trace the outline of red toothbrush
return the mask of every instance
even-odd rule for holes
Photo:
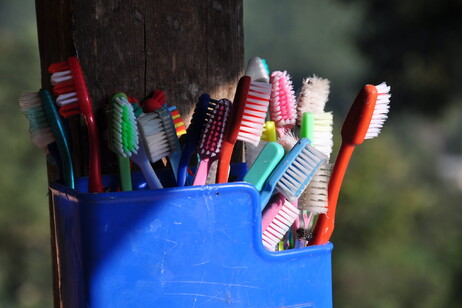
[[[227,183],[229,174],[229,167],[234,146],[237,140],[248,142],[255,146],[258,145],[263,130],[263,126],[268,108],[271,91],[271,85],[267,83],[252,81],[249,76],[243,76],[239,81],[237,87],[229,118],[227,123],[220,155],[217,171],[216,183]]]
[[[101,165],[99,135],[92,108],[92,104],[87,89],[82,70],[79,61],[76,57],[71,57],[66,61],[52,64],[48,67],[51,74],[51,82],[53,86],[53,91],[57,97],[56,103],[59,107],[59,114],[65,118],[75,115],[81,114],[84,118],[87,126],[89,142],[89,174],[88,191],[92,193],[97,192],[103,192],[103,186],[101,176]]]
[[[313,238],[308,245],[319,245],[326,244],[329,240],[333,232],[337,202],[344,176],[347,170],[348,164],[356,145],[362,144],[365,139],[369,139],[377,137],[388,115],[390,94],[389,93],[390,87],[383,83],[377,86],[367,85],[362,88],[351,107],[344,121],[341,132],[342,139],[342,143],[334,165],[328,187],[328,208],[326,213],[319,215],[313,233]]]

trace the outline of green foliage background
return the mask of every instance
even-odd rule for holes
[[[366,142],[357,148],[348,170],[340,198],[334,236],[333,267],[334,301],[336,307],[424,307],[461,307],[462,259],[461,236],[462,215],[459,206],[462,189],[457,177],[458,159],[462,153],[461,90],[458,84],[462,70],[461,49],[460,1],[348,1],[336,0],[310,1],[244,0],[246,59],[256,55],[267,59],[271,70],[287,70],[293,77],[295,86],[299,87],[303,78],[314,74],[331,80],[331,93],[327,109],[335,111],[335,150],[340,144],[339,131],[345,114],[363,84],[386,81],[393,87],[390,118],[379,138]],[[40,78],[34,4],[32,0],[0,1],[0,141],[2,139],[0,188],[0,307],[51,307],[51,276],[45,157],[30,141],[27,130],[28,125],[17,105],[17,99],[22,89],[37,90],[40,86]],[[448,155],[456,159],[448,168],[442,163]]]

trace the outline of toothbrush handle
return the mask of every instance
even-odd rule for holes
[[[150,189],[154,190],[155,189],[159,189],[163,188],[161,183],[151,165],[146,155],[144,147],[141,142],[137,154],[132,154],[131,158],[134,163],[139,167],[142,172],[147,183]]]
[[[122,191],[131,191],[132,189],[132,185],[130,167],[130,161],[128,157],[124,157],[120,155],[118,155],[119,174],[121,187]]]
[[[341,146],[335,163],[332,172],[328,187],[328,211],[324,214],[320,214],[316,222],[313,232],[313,238],[309,243],[310,246],[315,245],[320,245],[325,244],[329,241],[334,229],[336,207],[343,180],[351,157],[356,145],[352,144],[343,142]]]
[[[90,193],[98,193],[103,192],[104,187],[102,183],[101,171],[100,152],[100,146],[98,133],[96,123],[92,114],[87,114],[83,113],[87,125],[89,142],[89,178],[88,189]]]
[[[69,143],[63,122],[60,117],[57,109],[53,102],[51,95],[47,90],[41,89],[39,91],[47,118],[50,125],[52,129],[61,158],[62,162],[63,172],[65,184],[69,187],[73,189],[75,188],[75,176],[71,153]]]
[[[189,162],[191,157],[195,150],[195,144],[191,142],[186,141],[186,143],[182,152],[178,166],[177,180],[177,184],[180,188],[181,187],[185,186],[187,175],[187,171]]]
[[[233,150],[235,144],[227,141],[223,141],[222,147],[220,153],[220,157],[218,163],[217,170],[216,183],[224,183],[228,182],[229,173],[230,167],[230,163]]]
[[[202,157],[198,168],[199,169],[197,169],[195,178],[192,186],[203,185],[206,183],[207,177],[210,169],[211,163],[210,159],[207,157],[203,158]]]

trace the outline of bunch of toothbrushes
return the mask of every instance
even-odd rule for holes
[[[377,136],[387,116],[390,88],[384,83],[377,86],[367,85],[362,89],[351,108],[342,128],[342,145],[334,163],[329,162],[333,144],[333,113],[325,111],[330,85],[328,80],[314,76],[305,78],[297,96],[290,75],[285,71],[270,71],[265,61],[257,57],[250,59],[244,75],[239,80],[233,98],[214,99],[205,93],[198,97],[190,124],[186,127],[176,107],[167,105],[165,92],[157,90],[143,103],[123,92],[114,93],[107,103],[105,123],[96,123],[91,100],[79,60],[74,56],[65,61],[49,66],[52,91],[26,92],[20,96],[20,107],[30,121],[30,134],[34,143],[51,154],[59,167],[63,184],[76,189],[75,166],[72,153],[78,146],[77,141],[72,139],[68,123],[69,118],[82,117],[86,125],[88,137],[88,193],[101,193],[109,190],[103,183],[101,163],[108,158],[102,156],[101,146],[107,146],[117,160],[117,191],[144,189],[133,184],[134,171],[140,171],[148,189],[159,189],[176,186],[193,186],[234,181],[232,156],[245,145],[246,169],[237,178],[253,185],[259,191],[262,214],[262,242],[268,250],[275,251],[328,243],[333,230],[336,205],[343,178],[354,147],[367,139]],[[107,143],[100,143],[100,129],[106,124]]]
[[[268,115],[260,145],[247,147],[247,163],[250,169],[243,180],[252,184],[260,191],[262,211],[262,240],[265,247],[272,251],[323,244],[327,243],[333,231],[336,205],[341,185],[354,145],[359,144],[365,139],[377,136],[387,116],[390,88],[384,83],[377,86],[367,85],[361,90],[344,123],[342,130],[343,142],[336,160],[333,165],[330,161],[333,144],[333,113],[324,110],[328,99],[330,82],[326,79],[313,76],[305,78],[297,96],[294,90],[290,75],[285,71],[269,71],[266,61],[254,56],[248,63],[246,73],[254,79],[269,83],[272,88]]]

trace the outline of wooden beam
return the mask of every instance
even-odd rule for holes
[[[169,0],[146,1],[142,0],[81,0],[77,1],[63,0],[36,0],[36,8],[41,70],[42,87],[51,90],[49,79],[48,66],[52,63],[63,61],[71,56],[77,56],[80,60],[92,100],[100,131],[104,129],[104,112],[106,103],[114,92],[123,91],[142,100],[150,96],[155,89],[165,90],[168,104],[177,106],[184,119],[188,123],[194,106],[201,93],[208,93],[215,98],[233,98],[236,84],[243,71],[243,23],[242,0],[207,0],[203,1]],[[70,121],[73,131],[74,146],[76,170],[78,175],[88,175],[85,151],[86,132],[79,117]],[[60,306],[57,273],[55,273],[55,307]],[[112,165],[102,165],[103,173],[111,171]],[[102,155],[106,154],[104,138],[102,138]],[[57,262],[55,246],[53,247],[54,262]]]

